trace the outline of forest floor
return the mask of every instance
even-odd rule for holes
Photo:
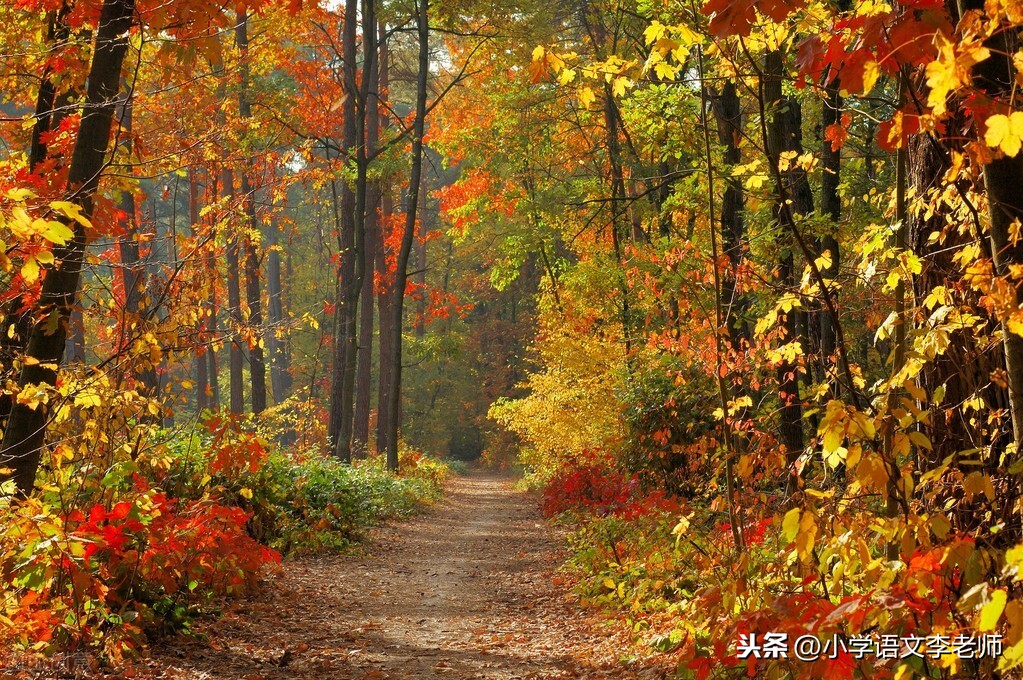
[[[222,617],[197,627],[206,639],[175,637],[157,645],[148,662],[148,671],[159,678],[240,678],[246,680],[296,678],[405,678],[428,677],[469,678],[662,678],[667,673],[651,658],[636,660],[628,632],[592,611],[581,610],[557,571],[563,540],[541,517],[536,498],[515,490],[509,478],[476,474],[451,480],[443,501],[411,522],[390,525],[376,532],[360,555],[286,559],[281,574],[270,582],[261,596],[230,605]]]

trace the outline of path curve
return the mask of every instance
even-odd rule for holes
[[[628,654],[627,640],[592,615],[579,610],[556,576],[559,541],[539,515],[536,499],[515,490],[508,478],[475,475],[453,479],[442,502],[416,520],[381,529],[367,547],[366,556],[306,558],[286,561],[282,575],[258,598],[237,604],[204,631],[209,642],[176,638],[154,651],[150,668],[167,678],[242,678],[246,680],[297,678],[350,678],[354,679],[440,677],[510,680],[516,678],[663,678],[661,669],[629,667],[617,659]]]

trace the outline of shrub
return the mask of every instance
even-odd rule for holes
[[[116,661],[139,644],[146,631],[163,628],[185,628],[192,610],[215,597],[249,592],[265,568],[280,561],[280,556],[251,538],[246,531],[247,512],[212,501],[176,501],[149,487],[138,475],[131,491],[119,495],[117,503],[96,503],[84,511],[59,512],[48,494],[4,507],[0,537],[0,577],[12,587],[4,593],[0,635],[24,648],[39,652],[85,648],[96,650]]]
[[[378,459],[346,466],[311,449],[291,457],[269,446],[244,419],[211,416],[203,429],[181,436],[146,426],[147,446],[136,450],[112,449],[104,466],[87,457],[63,456],[66,447],[49,454],[51,483],[41,485],[35,495],[18,503],[0,499],[0,575],[5,585],[0,606],[0,645],[33,653],[86,651],[115,662],[136,652],[152,633],[188,629],[192,618],[216,598],[250,593],[264,573],[280,562],[280,553],[348,549],[371,526],[389,518],[406,516],[437,497],[448,470],[442,463],[415,451],[402,451],[403,476],[390,475]]]
[[[569,511],[582,511],[599,516],[635,517],[677,508],[677,502],[669,498],[660,490],[645,492],[642,488],[637,475],[624,473],[615,468],[609,460],[592,453],[586,453],[575,464],[565,467],[549,481],[543,492],[543,509],[547,517]]]

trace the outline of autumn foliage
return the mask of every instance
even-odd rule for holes
[[[250,592],[282,554],[346,549],[377,520],[406,515],[437,494],[446,469],[421,450],[522,468],[550,514],[568,527],[579,597],[628,621],[640,645],[668,657],[685,677],[995,677],[1023,666],[1023,242],[1022,10],[1013,0],[756,0],[462,3],[151,2],[147,0],[28,1],[0,5],[0,317],[0,570],[4,579],[0,637],[21,654],[79,647],[113,662],[139,650],[153,632],[182,628],[215,599]],[[815,660],[741,654],[740,641],[774,633],[845,645]],[[930,639],[932,654],[852,654],[850,640]],[[994,635],[1003,647],[968,656],[953,641]]]
[[[1019,372],[1021,170],[1019,36],[1023,19],[1015,3],[710,1],[693,5],[589,3],[574,16],[585,30],[539,34],[515,89],[495,75],[493,92],[470,95],[450,119],[492,131],[508,124],[493,108],[523,125],[496,159],[462,144],[465,192],[484,178],[518,200],[513,237],[537,245],[537,321],[532,367],[517,396],[497,400],[490,415],[519,438],[528,475],[543,489],[544,507],[573,526],[574,563],[583,599],[621,612],[644,643],[675,658],[684,677],[993,677],[1023,662],[1019,574],[1020,541]],[[939,640],[931,655],[838,653],[811,661],[739,655],[742,636],[773,633],[830,640],[919,638]],[[996,635],[1005,649],[988,654],[953,654],[953,641]],[[628,510],[654,489],[679,505]],[[481,205],[472,214],[481,230],[509,219]],[[449,223],[466,229],[464,212],[452,205]],[[585,452],[597,450],[607,459],[596,465]]]

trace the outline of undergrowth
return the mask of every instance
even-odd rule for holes
[[[283,555],[347,551],[363,538],[369,528],[389,519],[409,516],[438,497],[449,470],[443,462],[414,451],[402,450],[400,475],[389,474],[378,457],[345,465],[326,456],[316,446],[300,451],[270,445],[244,420],[211,417],[202,429],[183,435],[150,428],[147,436],[160,444],[113,455],[106,465],[63,458],[59,447],[49,454],[50,480],[26,500],[0,500],[0,578],[4,582],[0,611],[0,666],[5,654],[18,656],[78,652],[112,665],[134,656],[157,635],[190,630],[196,617],[214,611],[219,599],[246,595],[259,587],[261,578],[277,569]]]

